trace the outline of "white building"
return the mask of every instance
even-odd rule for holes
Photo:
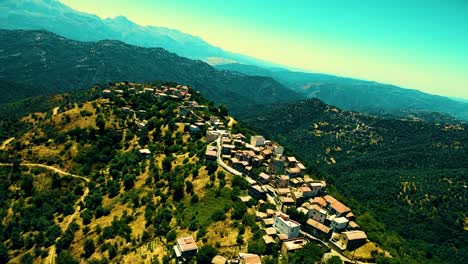
[[[265,142],[265,138],[262,136],[256,135],[258,136],[252,136],[251,139],[250,143],[253,147],[257,147],[264,146]]]
[[[344,230],[347,226],[349,222],[349,220],[347,218],[343,217],[338,217],[334,219],[333,220],[331,224],[331,228],[336,232],[336,231],[340,231]]]
[[[301,225],[299,223],[295,221],[290,219],[288,215],[278,212],[275,214],[274,221],[274,226],[280,234],[284,234],[288,239],[298,237],[300,233],[300,227]]]

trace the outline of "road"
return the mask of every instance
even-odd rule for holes
[[[220,134],[217,140],[217,160],[218,164],[222,167],[227,171],[234,175],[241,176],[243,176],[244,175],[240,172],[229,166],[222,160],[221,153],[221,149],[222,145],[221,144],[221,140],[222,136]]]
[[[87,183],[91,181],[86,177],[66,172],[62,170],[48,165],[31,163],[21,163],[20,166],[35,167],[39,167],[47,169],[55,172],[63,176],[70,176],[84,181]],[[78,204],[76,208],[72,215],[67,218],[69,218],[62,232],[65,232],[73,221],[80,214],[81,208]],[[49,249],[48,255],[44,263],[55,264],[56,254],[56,249],[54,244]],[[78,201],[84,202],[85,198],[89,193],[89,187],[86,187],[83,194]],[[0,166],[11,166],[14,164],[8,163],[0,163]],[[60,237],[56,239],[56,241],[60,239]]]

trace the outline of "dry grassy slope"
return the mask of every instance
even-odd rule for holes
[[[32,129],[16,140],[23,145],[23,149],[19,152],[25,161],[40,163],[46,162],[51,165],[73,172],[78,165],[73,160],[78,154],[82,146],[75,142],[68,140],[58,143],[52,139],[37,142],[37,138],[46,137],[45,127],[50,126],[62,133],[66,134],[77,127],[84,128],[91,127],[96,129],[96,122],[97,108],[102,113],[106,122],[106,127],[121,129],[119,120],[116,120],[112,109],[112,103],[105,99],[100,99],[80,105],[76,104],[66,109],[52,109],[48,112],[31,114],[21,120],[32,124]],[[145,229],[145,213],[146,205],[141,205],[137,208],[133,208],[129,202],[123,202],[126,192],[122,184],[120,194],[113,198],[103,195],[102,206],[110,210],[109,215],[94,219],[88,225],[84,225],[81,217],[78,217],[76,223],[81,227],[75,234],[70,250],[75,257],[79,258],[83,251],[84,241],[92,238],[97,245],[98,236],[97,230],[111,225],[113,219],[119,218],[126,212],[134,218],[129,225],[132,231],[131,236],[136,242],[133,244],[120,237],[105,240],[104,243],[117,244],[119,251],[128,247],[128,252],[113,259],[114,262],[132,263],[145,261],[149,261],[153,257],[157,257],[161,262],[163,256],[168,253],[166,246],[165,238],[152,239],[146,243],[142,243],[140,239]],[[206,237],[211,245],[220,244],[219,252],[232,255],[239,251],[239,247],[235,248],[238,232],[232,225],[228,211],[226,220],[208,225]],[[204,214],[209,213],[215,208],[222,208],[217,199],[206,193],[206,186],[210,184],[210,178],[205,167],[201,166],[195,179],[191,174],[185,178],[193,183],[194,193],[198,195],[200,202],[194,207]],[[141,199],[154,191],[146,185],[147,178],[150,177],[149,166],[150,162],[154,162],[161,167],[165,154],[153,155],[151,160],[143,162],[143,171],[136,177],[134,189],[130,190],[136,192]],[[187,162],[194,164],[200,163],[198,157],[189,157],[189,153],[176,156],[172,163],[173,168]],[[196,237],[197,231],[190,231],[186,229],[181,229],[174,217],[170,223],[171,229],[176,230],[177,236],[190,235]],[[139,148],[137,135],[118,151],[129,152]],[[247,250],[247,243],[252,235],[249,228],[245,228],[244,245],[240,245],[240,249]],[[177,131],[183,133],[183,141],[187,142],[190,138],[190,134],[184,131],[183,123],[177,123]],[[101,252],[96,244],[96,252],[90,257],[99,259],[103,257],[108,257],[108,251]],[[109,178],[109,170],[107,167],[101,170],[105,179]],[[226,187],[231,185],[232,175],[226,174]],[[161,204],[161,197],[151,197],[152,201],[157,205]],[[168,126],[162,126],[162,132],[163,136],[170,131]],[[171,195],[166,202],[171,207],[175,209]],[[190,207],[188,194],[183,203]],[[89,229],[87,235],[82,231],[85,226]],[[162,192],[168,192],[167,182]],[[212,184],[218,185],[220,179],[216,179]],[[204,242],[200,241],[196,242],[201,246]],[[150,140],[154,140],[150,135]],[[42,184],[38,182],[38,187]],[[147,231],[151,231],[152,226]]]

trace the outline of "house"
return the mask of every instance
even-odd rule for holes
[[[322,238],[328,239],[330,237],[331,233],[331,229],[323,224],[313,219],[308,219],[306,225],[305,230],[310,234],[317,237]]]
[[[151,156],[151,151],[148,149],[140,149],[139,151],[139,155],[142,157],[146,158],[150,158]]]
[[[331,212],[339,216],[343,216],[350,212],[352,210],[337,200],[333,197],[329,195],[327,195],[323,197],[326,201],[329,208]]]
[[[274,217],[274,226],[278,231],[279,233],[284,235],[289,239],[298,237],[300,233],[300,227],[301,225],[297,222],[293,220],[290,219],[289,216],[280,212],[277,212]]]
[[[254,254],[246,253],[239,253],[238,263],[241,264],[261,264],[261,259],[258,255]]]
[[[334,219],[333,220],[331,223],[331,229],[335,232],[340,232],[344,230],[345,230],[348,225],[349,221],[347,218],[343,217],[338,217]]]
[[[189,236],[190,237],[184,237],[177,240],[177,244],[174,246],[174,250],[176,254],[177,258],[183,258],[196,255],[198,252],[198,247],[193,237]]]
[[[280,175],[276,177],[276,181],[277,187],[282,188],[286,188],[289,184],[288,185],[289,181],[289,176],[285,175]]]
[[[214,141],[218,139],[219,133],[217,131],[211,130],[207,130],[206,133],[206,141],[209,143]]]
[[[363,231],[358,230],[356,231],[351,231],[343,232],[342,234],[342,238],[346,247],[346,249],[351,251],[365,244],[367,240],[367,236],[365,232]]]
[[[278,146],[274,146],[273,149],[273,153],[277,155],[282,155],[284,151],[284,147],[277,145]]]
[[[226,155],[230,155],[232,151],[236,149],[235,145],[227,144],[223,144],[222,147],[222,154]]]
[[[292,167],[291,168],[296,166],[297,161],[298,162],[295,157],[288,157],[286,158],[288,165],[288,167]]]
[[[250,187],[249,185],[248,191],[250,195],[251,196],[258,200],[261,199],[265,199],[266,197],[266,190],[259,185],[251,185]]]
[[[323,186],[322,183],[318,182],[311,182],[309,185],[310,188],[312,192],[312,196],[316,196],[323,190]]]
[[[265,138],[262,136],[258,135],[256,136],[251,136],[250,144],[254,147],[257,147],[264,146],[265,142]]]
[[[360,228],[360,227],[356,222],[352,221],[350,221],[348,225],[348,230],[356,230]]]
[[[306,198],[307,199],[313,196],[313,192],[312,192],[311,188],[310,188],[306,186],[300,186],[302,187],[298,187],[298,191],[302,193],[303,194],[303,198]]]
[[[325,222],[327,214],[327,212],[317,204],[311,204],[310,207],[308,217],[323,224]]]
[[[222,256],[218,255],[217,255],[212,259],[211,264],[224,264],[228,263],[228,259]]]
[[[207,149],[205,153],[205,156],[207,160],[213,160],[211,161],[217,160],[217,154],[216,150],[208,149]]]
[[[192,133],[196,133],[200,132],[200,129],[197,125],[191,124],[189,128],[189,131]]]
[[[320,197],[316,197],[308,201],[312,204],[316,204],[320,206],[321,208],[326,206],[327,204],[326,200],[324,198]]]
[[[287,253],[295,251],[301,249],[308,243],[307,239],[303,238],[295,238],[297,239],[292,239],[283,241],[281,249],[281,254],[282,252],[283,256],[287,256]]]
[[[271,176],[263,172],[262,171],[259,175],[258,180],[260,182],[264,184],[270,183],[269,182],[271,178]]]
[[[277,157],[273,157],[270,162],[270,170],[271,174],[282,174],[284,171],[284,163],[282,159],[280,157],[276,156]]]
[[[111,90],[107,89],[103,90],[102,94],[104,98],[109,98],[111,95]]]
[[[288,168],[287,167],[286,171],[290,178],[293,178],[301,176],[301,169],[300,171],[299,167],[295,166],[296,167]]]

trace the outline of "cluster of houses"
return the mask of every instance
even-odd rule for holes
[[[126,91],[130,94],[152,94],[158,102],[164,102],[168,100],[176,101],[180,104],[177,108],[178,110],[178,114],[183,120],[195,114],[196,111],[204,111],[208,109],[207,105],[200,104],[196,101],[192,99],[192,95],[189,88],[184,85],[176,85],[175,87],[159,86],[161,87],[146,85],[148,86],[142,86],[141,84],[124,82],[114,84],[114,86],[108,89],[103,89],[102,94],[103,98],[109,98],[112,96],[123,96]],[[188,124],[190,133],[199,133],[202,127],[206,126],[208,124],[216,129],[224,128],[224,124],[216,117],[211,117],[208,123],[199,116],[193,124]],[[122,111],[127,114],[134,113],[145,114],[145,110],[134,111],[130,106],[122,107]],[[147,125],[147,120],[139,120],[136,115],[134,117],[136,121],[136,126],[139,130]],[[139,152],[140,156],[144,158],[149,158],[152,152],[148,149],[140,149]]]
[[[143,86],[131,83],[118,83],[111,89],[103,90],[103,97],[109,97],[113,94],[121,97],[125,91],[120,87],[125,87],[129,93],[142,94],[151,94],[160,102],[171,100],[179,101],[178,114],[181,118],[187,120],[191,117],[192,123],[188,124],[190,133],[200,133],[203,127],[208,144],[205,154],[207,160],[219,161],[231,173],[244,176],[249,184],[248,191],[248,196],[239,197],[241,202],[247,202],[253,198],[261,204],[266,203],[273,204],[276,210],[269,209],[264,212],[256,211],[257,220],[261,222],[266,234],[263,239],[267,247],[277,243],[281,243],[281,252],[285,255],[289,252],[300,249],[312,239],[321,241],[339,252],[350,251],[354,250],[367,242],[367,237],[364,231],[360,230],[351,209],[330,195],[325,193],[326,182],[322,180],[317,180],[308,175],[306,167],[293,156],[284,155],[284,148],[277,143],[266,139],[262,135],[251,136],[249,141],[243,134],[231,134],[223,122],[213,115],[207,120],[197,115],[198,111],[204,111],[208,107],[192,100],[188,86],[179,85],[172,87]],[[174,248],[177,258],[182,260],[197,254],[198,248],[193,237],[179,238]],[[240,253],[235,260],[229,260],[229,263],[239,263],[254,264],[261,263],[260,257],[254,254]],[[297,212],[301,213],[308,219],[304,225],[286,214],[289,208],[296,208]],[[139,154],[143,157],[148,159],[151,155],[150,149],[140,149]],[[213,263],[227,263],[227,259],[217,256]],[[141,128],[147,124],[146,120],[138,120],[137,125]],[[121,108],[126,113],[134,112],[129,106]]]
[[[208,142],[220,140],[221,144],[207,147],[206,158],[213,160],[217,159],[230,166],[239,175],[243,175],[249,184],[248,196],[240,197],[240,201],[247,202],[253,198],[261,203],[270,203],[275,205],[276,210],[269,209],[265,212],[256,211],[257,220],[261,221],[266,234],[263,238],[267,246],[276,243],[281,242],[281,252],[284,254],[302,248],[311,239],[321,240],[329,246],[340,252],[355,250],[367,242],[366,233],[359,228],[351,209],[325,191],[326,181],[317,180],[308,175],[306,167],[293,156],[284,155],[284,148],[275,142],[270,141],[259,135],[252,136],[248,142],[243,134],[230,134],[223,130],[214,131],[207,131],[206,137]],[[301,225],[296,219],[292,219],[286,212],[293,207],[307,218],[307,222]]]

